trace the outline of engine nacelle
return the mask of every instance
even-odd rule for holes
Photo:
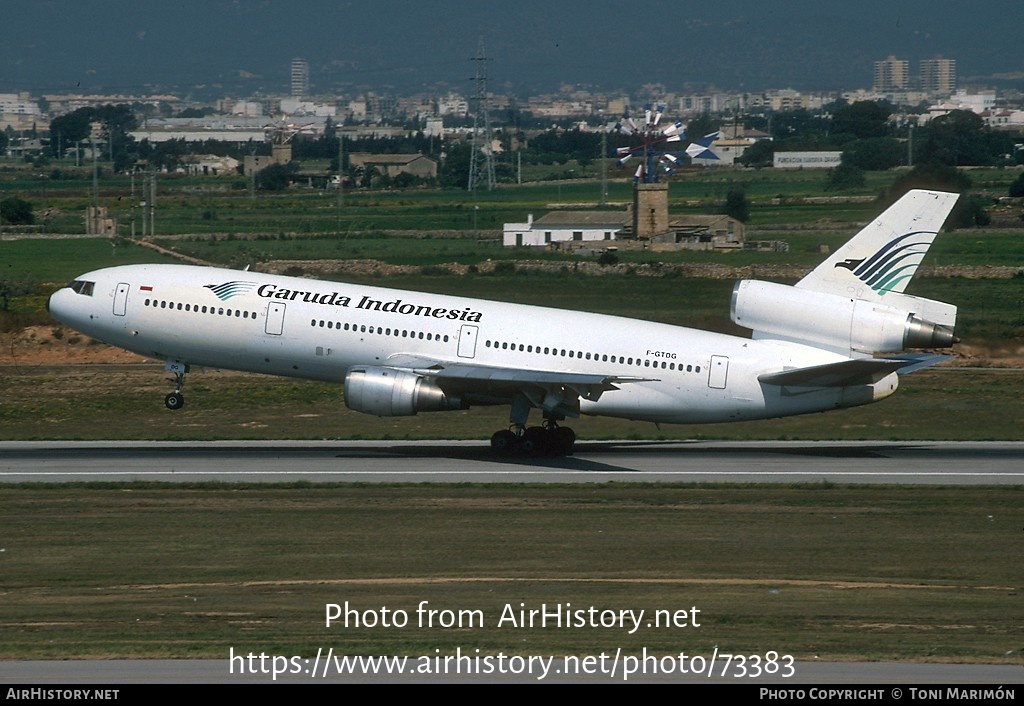
[[[344,399],[347,407],[353,410],[378,416],[410,416],[422,411],[443,411],[469,408],[461,399],[447,396],[441,388],[427,378],[408,371],[385,367],[368,366],[351,369],[346,376],[344,384]]]
[[[848,354],[852,353],[867,354],[900,352],[908,348],[947,348],[956,342],[953,326],[926,320],[917,315],[918,311],[933,312],[950,323],[955,322],[956,307],[943,303],[896,293],[891,296],[897,306],[762,281],[744,280],[736,283],[732,295],[731,318],[737,324],[753,330],[755,338],[772,338],[822,347]],[[917,311],[905,308],[912,305]]]

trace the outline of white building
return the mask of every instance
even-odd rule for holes
[[[526,223],[505,223],[503,233],[503,245],[508,247],[537,246],[543,247],[552,243],[608,241],[615,240],[620,232],[633,221],[630,212],[618,211],[554,211],[536,220],[530,215]]]
[[[334,118],[337,114],[337,110],[336,106],[332,105],[317,103],[313,101],[293,98],[287,98],[280,101],[280,112],[289,115],[325,118],[330,117]]]
[[[212,140],[241,143],[252,141],[259,143],[265,142],[267,135],[267,118],[259,116],[221,115],[202,118],[148,118],[141,128],[128,133],[137,141],[145,139],[154,144],[170,140],[179,139],[189,142]],[[319,122],[310,129],[316,131],[322,129]]]
[[[232,157],[213,155],[192,155],[184,158],[183,171],[188,174],[195,176],[230,176],[237,175],[240,162]]]
[[[842,151],[810,151],[806,152],[775,152],[773,166],[777,168],[802,169],[831,169],[839,166],[841,162]]]

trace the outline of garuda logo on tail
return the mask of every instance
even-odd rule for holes
[[[834,267],[847,269],[881,296],[892,290],[901,291],[900,283],[912,278],[937,232],[933,231],[914,231],[895,238],[869,258],[851,258],[835,263]]]

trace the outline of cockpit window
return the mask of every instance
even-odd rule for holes
[[[68,286],[69,287],[78,294],[86,296],[93,296],[95,282],[80,280],[71,281]]]

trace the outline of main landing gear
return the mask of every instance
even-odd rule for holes
[[[185,375],[189,369],[188,365],[179,361],[168,361],[165,365],[165,370],[174,374],[175,390],[165,397],[165,406],[172,411],[180,409],[184,406],[185,400],[181,391],[185,382]]]
[[[492,450],[501,455],[552,456],[572,455],[576,436],[571,428],[558,426],[556,420],[545,418],[543,426],[526,427],[522,425],[512,424],[509,429],[500,430],[490,437]]]

